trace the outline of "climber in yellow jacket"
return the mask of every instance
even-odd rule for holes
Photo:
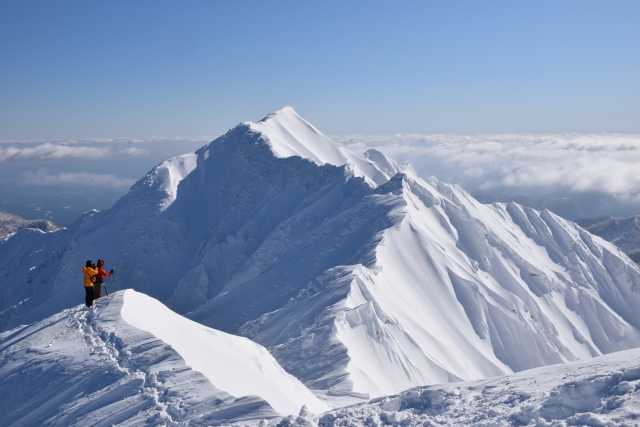
[[[85,301],[86,307],[90,307],[93,305],[94,295],[94,287],[95,277],[98,273],[98,270],[95,264],[91,260],[87,260],[85,267],[82,267],[84,278],[84,286],[86,294]]]

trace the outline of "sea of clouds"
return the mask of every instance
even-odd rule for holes
[[[159,163],[171,157],[193,151],[214,139],[208,136],[203,137],[145,138],[84,139],[36,141],[0,141],[0,210],[33,219],[44,217],[65,226],[89,209],[107,209],[128,191],[129,187]]]
[[[508,194],[540,195],[557,191],[578,192],[599,192],[614,195],[622,199],[639,201],[640,197],[640,134],[582,134],[565,133],[544,135],[522,134],[465,135],[447,134],[429,134],[363,135],[359,134],[331,135],[334,140],[355,151],[362,152],[369,148],[375,148],[397,161],[409,161],[422,176],[435,176],[442,181],[456,183],[471,192],[491,190]]]
[[[446,134],[405,134],[383,135],[360,134],[330,135],[332,139],[359,153],[374,147],[396,161],[407,161],[424,177],[434,176],[442,181],[458,184],[474,195],[495,193],[508,196],[551,197],[598,193],[616,197],[592,213],[585,209],[590,199],[583,203],[575,218],[609,214],[616,216],[640,214],[640,134],[581,134],[565,133],[540,135],[528,134],[488,134],[468,135]],[[53,202],[40,203],[40,194],[57,194],[57,200],[63,200],[64,187],[75,193],[75,198],[63,202],[66,216],[61,222],[68,221],[88,207],[102,209],[111,205],[137,180],[157,164],[170,157],[193,151],[213,140],[214,136],[165,138],[26,141],[0,141],[0,210],[26,215],[35,208],[56,210]],[[91,206],[74,202],[90,198],[96,199]],[[99,188],[102,192],[99,197],[94,196]]]

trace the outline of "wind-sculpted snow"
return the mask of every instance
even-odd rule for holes
[[[617,249],[549,212],[541,213],[514,205],[483,206],[455,187],[399,175],[392,181],[401,183],[394,193],[406,203],[396,203],[389,214],[397,218],[395,225],[385,230],[376,249],[376,265],[345,267],[316,281],[285,307],[244,326],[240,332],[269,347],[285,367],[313,388],[331,389],[333,398],[348,391],[378,396],[399,392],[414,385],[480,378],[588,357],[640,346],[640,336],[633,308],[640,306],[637,285],[640,279],[638,269],[619,255]],[[328,359],[341,360],[341,364],[329,369]]]
[[[260,134],[267,142],[276,156],[285,158],[295,156],[310,160],[319,165],[330,164],[336,166],[342,166],[348,164],[352,167],[355,176],[363,177],[373,185],[379,185],[384,183],[395,174],[376,166],[364,156],[355,153],[337,144],[301,117],[290,107],[286,107],[269,115],[257,123],[246,123],[250,128]]]
[[[353,426],[478,426],[568,426],[572,425],[589,426],[636,426],[640,417],[640,350],[630,350],[619,353],[564,365],[539,368],[507,376],[478,381],[410,389],[398,395],[380,398],[367,403],[330,412],[320,417],[288,417],[285,424],[292,426],[296,425],[330,427]]]
[[[129,289],[98,301],[93,309],[72,308],[39,322],[3,333],[0,337],[0,425],[80,426],[143,425],[216,425],[221,423],[265,419],[298,412],[303,404],[319,413],[328,409],[300,383],[281,369],[266,350],[247,340],[209,329],[181,317],[165,308],[159,302]],[[210,364],[219,366],[207,367],[197,363],[198,353],[205,350]],[[151,325],[162,326],[163,337],[158,338],[147,331]],[[228,392],[229,378],[236,379],[233,390],[247,392],[233,396]],[[179,337],[198,336],[198,340],[180,341]],[[236,363],[228,363],[231,357]]]
[[[111,210],[86,213],[66,230],[45,234],[25,229],[0,243],[0,330],[40,320],[83,301],[81,267],[87,259],[104,258],[116,271],[113,287],[131,287],[157,299],[197,322],[230,333],[245,335],[268,349],[285,369],[333,406],[343,405],[421,385],[478,379],[640,347],[640,269],[614,246],[547,211],[540,212],[514,204],[481,205],[459,187],[418,177],[409,165],[397,165],[373,149],[359,156],[334,143],[287,107],[256,123],[243,123],[193,154],[167,161],[142,178]]]
[[[154,177],[160,184],[161,189],[165,191],[167,195],[160,206],[161,210],[165,209],[177,198],[177,188],[179,184],[187,175],[191,173],[196,166],[197,157],[195,153],[190,153],[169,159],[156,167],[153,172]]]

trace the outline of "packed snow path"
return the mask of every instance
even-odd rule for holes
[[[98,300],[93,308],[76,307],[34,324],[3,333],[0,337],[0,425],[30,426],[39,425],[45,426],[178,425],[207,425],[244,420],[262,420],[289,413],[298,413],[303,404],[319,413],[329,409],[294,378],[284,372],[266,350],[244,338],[231,336],[202,326],[181,317],[147,296],[128,290]],[[164,340],[146,331],[161,326]],[[185,359],[194,362],[204,373],[186,364]],[[238,397],[231,396],[224,388],[231,388]]]

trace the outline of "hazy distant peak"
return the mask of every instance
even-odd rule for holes
[[[0,212],[0,237],[2,237],[12,233],[15,233],[25,228],[38,229],[45,232],[49,232],[59,230],[61,227],[51,221],[44,219],[32,220],[28,220],[22,217],[4,212]]]

